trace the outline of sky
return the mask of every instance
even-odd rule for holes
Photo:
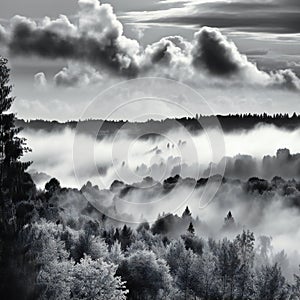
[[[137,118],[137,110],[125,104],[116,85],[145,77],[162,78],[178,82],[178,89],[166,90],[173,102],[177,95],[178,103],[191,114],[202,113],[203,102],[209,107],[211,112],[223,114],[249,112],[254,113],[300,112],[299,98],[300,92],[300,4],[298,0],[165,0],[134,1],[112,0],[103,1],[93,0],[28,0],[24,1],[6,0],[1,2],[0,19],[0,54],[8,58],[16,98],[13,108],[19,118],[32,119],[38,118],[64,120],[82,118],[87,107],[93,100],[95,104],[92,117],[106,118],[118,107],[122,106],[123,112],[119,115],[131,119]],[[159,112],[162,117],[177,116],[177,112],[165,106],[158,105],[155,109],[146,103],[143,107],[144,115]],[[199,100],[179,94],[180,84],[184,84],[199,93]],[[151,81],[151,97],[157,96],[154,92],[162,88]],[[137,95],[128,89],[126,99],[135,99]],[[141,98],[150,96],[141,86]],[[107,99],[103,95],[107,89],[112,89]]]

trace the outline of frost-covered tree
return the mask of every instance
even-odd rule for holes
[[[168,246],[166,250],[166,258],[167,262],[170,267],[171,273],[179,290],[181,291],[182,297],[184,299],[190,299],[188,298],[197,294],[198,290],[200,271],[199,265],[197,263],[199,259],[195,253],[191,249],[187,249],[183,240],[179,239],[180,240],[173,240]]]
[[[122,251],[120,242],[116,241],[111,247],[109,254],[109,259],[114,263],[117,265],[119,265],[123,260],[125,256],[124,255],[123,251]]]
[[[168,264],[170,268],[170,271],[173,276],[175,275],[177,270],[179,266],[179,263],[183,254],[185,250],[185,245],[182,239],[178,239],[180,240],[172,240],[170,244],[167,246],[166,253],[166,259]]]
[[[41,299],[47,299],[56,300],[54,299],[66,300],[71,298],[71,289],[73,277],[72,278],[73,272],[74,262],[66,258],[62,260],[56,259],[49,261],[42,266],[37,278],[37,288],[41,291],[39,297]]]
[[[85,255],[89,255],[92,259],[96,259],[101,257],[103,258],[107,258],[108,256],[108,246],[100,236],[96,236],[92,235],[90,231],[84,231],[80,233],[80,234],[77,241],[75,241],[74,245],[72,248],[72,256],[76,262],[79,262],[84,256]]]
[[[175,274],[175,281],[178,287],[182,293],[182,299],[189,299],[193,296],[195,296],[195,293],[198,289],[198,284],[199,274],[200,270],[197,263],[197,258],[195,254],[190,250],[184,250],[178,258],[178,267]]]
[[[63,230],[62,226],[58,226],[54,223],[41,220],[41,221],[32,225],[27,235],[27,242],[30,246],[30,249],[27,254],[26,259],[34,263],[34,265],[38,268],[38,272],[36,280],[36,289],[39,294],[39,298],[44,299],[70,299],[70,292],[72,277],[72,269],[74,264],[73,260],[69,260],[69,254],[65,248],[65,244],[61,239],[64,230]]]
[[[262,266],[258,271],[255,280],[255,290],[254,299],[269,300],[283,300],[288,299],[289,291],[284,277],[279,266],[275,262],[275,264],[271,266],[267,265]]]
[[[236,284],[236,278],[238,273],[240,262],[237,249],[234,243],[226,239],[222,239],[224,240],[220,243],[217,258],[218,256],[218,262],[217,266],[220,279],[221,283],[220,290],[224,298],[228,297],[232,298],[235,292]]]
[[[200,292],[203,299],[216,299],[220,296],[220,292],[218,288],[220,285],[219,279],[217,275],[217,257],[212,254],[212,253],[208,251],[203,253],[201,263],[201,269],[200,278],[201,282],[200,287],[201,285],[201,290]]]
[[[85,256],[79,261],[81,262],[74,265],[73,271],[71,291],[73,299],[108,300],[114,299],[119,300],[126,299],[127,289],[126,291],[124,282],[122,282],[121,277],[115,275],[117,268],[117,266],[111,263],[106,262],[101,258],[94,260],[89,256]]]
[[[172,294],[173,290],[172,285],[172,278],[169,272],[169,269],[165,260],[157,257],[153,251],[145,250],[138,250],[122,261],[118,269],[117,274],[122,277],[122,280],[126,281],[126,286],[129,290],[128,299],[172,299]]]
[[[293,296],[296,297],[292,299],[300,299],[300,276],[298,274],[294,274],[294,284],[292,286],[292,290]]]
[[[234,243],[236,247],[239,260],[240,264],[236,280],[236,287],[237,289],[235,294],[238,299],[248,299],[253,293],[253,267],[255,254],[254,251],[254,242],[255,240],[253,232],[242,230],[244,231],[235,238]]]

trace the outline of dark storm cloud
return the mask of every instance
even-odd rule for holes
[[[186,25],[205,26],[224,28],[231,28],[254,32],[287,33],[296,33],[300,32],[300,1],[272,1],[268,2],[262,1],[261,2],[255,1],[250,2],[233,1],[229,2],[225,1],[210,3],[195,4],[191,13],[187,14],[183,11],[181,15],[172,15],[150,19],[145,21],[150,23],[152,22],[173,23]]]

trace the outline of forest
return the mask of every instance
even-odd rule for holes
[[[53,178],[48,181],[43,189],[37,189],[30,175],[26,171],[30,164],[19,159],[30,150],[16,125],[16,116],[8,111],[15,99],[11,96],[12,88],[9,81],[9,71],[6,60],[1,57],[0,64],[0,153],[1,163],[0,236],[0,293],[2,299],[209,299],[259,299],[263,300],[300,299],[300,273],[288,274],[287,269],[288,260],[284,251],[276,253],[272,252],[272,238],[267,236],[256,236],[249,229],[238,227],[231,210],[226,215],[217,217],[224,220],[221,232],[225,233],[240,230],[234,237],[212,238],[204,237],[199,229],[200,219],[194,217],[189,207],[183,207],[182,215],[162,212],[152,224],[144,220],[137,224],[123,224],[100,212],[88,201],[81,203],[82,208],[74,218],[73,208],[62,205],[67,196],[84,195],[85,189],[91,188],[91,182],[80,190],[63,187],[57,179]],[[258,196],[278,184],[287,195],[298,192],[300,188],[296,181],[283,182],[278,178],[269,183],[265,180],[255,178],[248,181],[245,186],[248,192],[255,191]],[[172,189],[174,178],[164,181],[163,187]],[[198,184],[205,185],[207,180],[201,179]],[[291,205],[297,198],[290,197]],[[299,266],[292,266],[292,270],[297,270]]]
[[[99,139],[105,135],[112,135],[114,134],[124,127],[137,135],[141,132],[148,132],[152,130],[157,133],[164,133],[182,127],[192,133],[196,133],[203,130],[203,124],[207,128],[216,126],[220,126],[224,132],[230,132],[240,130],[249,130],[254,128],[259,125],[274,125],[275,127],[290,130],[298,129],[300,125],[300,116],[295,113],[291,115],[279,113],[280,114],[269,115],[265,113],[259,114],[252,114],[236,114],[209,116],[197,114],[193,117],[186,117],[170,119],[168,118],[161,120],[148,120],[144,122],[135,122],[123,120],[101,120],[93,119],[77,121],[70,121],[64,122],[41,120],[31,120],[27,121],[22,119],[16,119],[16,125],[21,128],[33,130],[43,130],[47,132],[53,132],[62,131],[67,128],[71,129],[75,129],[79,122],[81,124],[80,128],[86,131],[83,133],[89,134],[92,128],[100,128],[98,135]]]

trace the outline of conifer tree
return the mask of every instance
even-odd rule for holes
[[[9,82],[9,74],[10,70],[7,66],[7,60],[1,57],[0,58],[0,191],[1,195],[0,200],[0,224],[3,231],[8,232],[14,228],[16,223],[12,221],[15,219],[15,208],[14,203],[23,200],[24,194],[26,191],[26,185],[22,184],[25,180],[26,175],[24,171],[31,164],[28,162],[21,162],[20,159],[25,152],[29,151],[29,148],[25,147],[25,139],[17,136],[21,129],[15,127],[15,114],[8,112],[15,98],[11,96],[12,86]]]
[[[26,264],[23,259],[22,247],[18,245],[18,236],[23,226],[29,221],[28,217],[31,213],[34,207],[31,203],[27,202],[32,195],[34,190],[34,185],[30,175],[24,172],[30,163],[21,162],[20,159],[30,148],[25,147],[25,139],[18,137],[19,129],[15,127],[15,114],[9,111],[15,98],[11,96],[12,86],[9,82],[9,76],[10,72],[5,58],[0,57],[0,246],[0,294],[8,299],[23,299],[19,296],[26,298],[30,284],[26,281],[30,278],[27,274]]]
[[[195,234],[195,230],[192,222],[191,221],[187,230],[189,233],[189,234],[194,235]]]
[[[187,205],[182,215],[182,217],[183,219],[188,218],[192,217],[191,216],[191,213],[188,207]]]

